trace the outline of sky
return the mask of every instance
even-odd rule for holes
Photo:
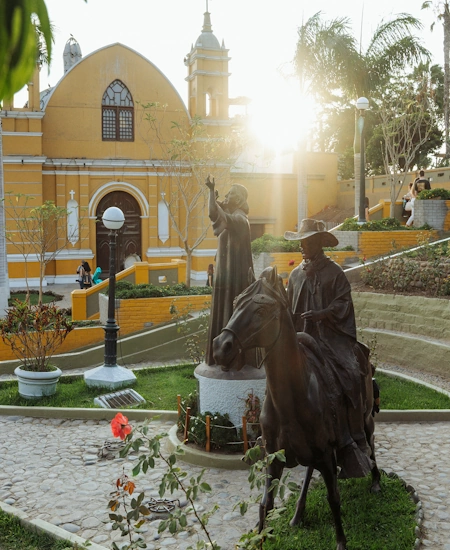
[[[229,49],[230,61],[229,97],[247,96],[253,99],[249,110],[273,141],[280,134],[287,134],[285,124],[276,131],[267,124],[267,113],[280,127],[280,122],[292,120],[292,107],[296,102],[297,89],[293,78],[287,79],[280,75],[292,73],[291,61],[294,57],[298,27],[316,12],[321,11],[325,19],[345,16],[350,18],[355,36],[362,39],[363,48],[381,20],[403,12],[412,14],[423,22],[424,27],[421,33],[425,45],[433,54],[434,62],[443,63],[442,45],[443,39],[442,25],[438,21],[432,33],[429,28],[436,16],[431,9],[421,10],[422,0],[378,0],[364,3],[360,0],[319,0],[315,2],[303,2],[295,0],[87,0],[45,0],[50,18],[54,25],[55,42],[50,74],[45,66],[41,72],[41,89],[56,85],[63,74],[63,52],[66,41],[73,35],[80,45],[83,56],[109,44],[119,42],[138,51],[160,69],[177,89],[183,100],[187,103],[187,84],[184,79],[187,73],[183,60],[201,32],[207,1],[214,34]],[[22,91],[16,104],[20,107],[26,100],[26,94]],[[304,114],[311,112],[309,106],[304,105]]]

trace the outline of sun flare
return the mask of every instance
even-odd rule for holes
[[[301,95],[297,85],[280,79],[264,89],[257,97],[253,98],[249,111],[251,116],[251,131],[263,145],[272,149],[277,152],[296,149],[299,141],[307,135],[315,118],[316,106],[312,98]]]

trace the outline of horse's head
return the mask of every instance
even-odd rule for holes
[[[287,297],[281,280],[278,276],[276,267],[265,269],[258,280],[255,281],[235,299],[233,314],[219,336],[213,340],[213,353],[216,364],[221,365],[224,370],[231,364],[238,352],[256,347],[269,348],[275,341],[280,333],[281,311],[287,309]]]

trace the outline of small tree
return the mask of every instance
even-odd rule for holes
[[[234,133],[230,138],[219,135],[212,136],[207,133],[204,125],[199,117],[188,119],[185,112],[170,111],[167,105],[154,102],[142,105],[142,116],[140,126],[141,134],[149,149],[151,159],[163,159],[161,163],[160,194],[167,211],[171,226],[182,243],[186,256],[186,285],[190,287],[192,258],[193,251],[201,244],[206,237],[210,224],[207,214],[208,189],[205,184],[206,177],[211,173],[221,186],[230,181],[230,169],[240,150],[240,134]]]
[[[436,106],[433,100],[434,92],[429,86],[426,78],[418,83],[401,77],[393,80],[388,90],[375,99],[378,109],[382,137],[381,146],[385,171],[390,181],[390,216],[394,217],[395,203],[405,182],[406,175],[414,168],[414,163],[418,152],[431,137],[436,123]]]
[[[34,255],[39,263],[39,304],[42,304],[43,281],[48,263],[54,260],[58,253],[70,243],[74,235],[69,232],[67,225],[67,218],[69,211],[65,208],[57,206],[53,201],[46,201],[41,205],[32,208],[30,203],[35,197],[19,194],[10,196],[6,204],[7,208],[7,218],[13,223],[14,231],[8,230],[8,219],[6,229],[6,239],[17,249],[24,259],[26,285],[29,293],[28,278],[28,263],[30,255]],[[77,232],[79,227],[69,231]]]

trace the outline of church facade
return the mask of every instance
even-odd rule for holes
[[[237,161],[224,158],[203,164],[194,177],[188,160],[174,168],[173,140],[176,129],[192,127],[193,120],[199,121],[211,140],[223,143],[236,131],[236,123],[229,115],[229,107],[234,101],[228,97],[229,52],[212,33],[210,14],[206,11],[201,33],[184,59],[188,92],[187,106],[172,84],[157,67],[139,53],[119,43],[109,45],[83,57],[79,46],[72,38],[67,42],[64,54],[65,74],[54,88],[39,92],[39,70],[29,85],[28,103],[23,109],[5,101],[1,112],[3,132],[3,160],[5,193],[29,195],[37,206],[49,200],[69,211],[68,225],[71,229],[70,241],[46,268],[47,283],[71,283],[80,260],[87,260],[94,270],[99,265],[107,275],[109,258],[108,233],[101,221],[102,213],[110,206],[117,206],[124,211],[125,224],[118,238],[118,270],[131,257],[152,263],[186,258],[183,233],[189,208],[183,200],[183,189],[200,190],[206,174],[210,172],[217,177],[220,192],[224,194],[231,183],[239,182],[248,188],[252,234],[255,238],[264,233],[280,234],[295,227],[298,207],[296,161],[291,157],[283,168],[272,163],[252,163],[250,147],[240,152]],[[306,216],[337,202],[337,162],[336,155],[307,154],[308,192]],[[208,226],[207,210],[202,197],[191,213],[189,240],[202,240],[192,253],[192,280],[205,280],[207,266],[214,261],[216,240]],[[7,245],[10,287],[23,286],[25,276],[24,258],[11,243]],[[37,281],[39,265],[30,255],[27,268],[30,283]],[[6,227],[14,235],[13,221],[9,215],[6,201]],[[197,153],[201,152],[202,140],[199,136]]]

